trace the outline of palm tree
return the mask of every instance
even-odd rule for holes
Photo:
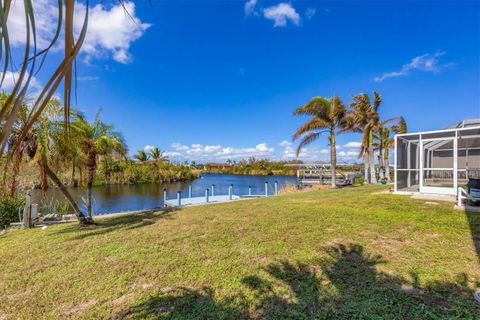
[[[301,137],[301,141],[297,148],[296,153],[298,155],[303,147],[313,142],[323,133],[327,133],[330,144],[331,180],[331,187],[336,189],[336,143],[335,136],[346,131],[346,109],[339,97],[335,96],[331,98],[315,97],[305,104],[294,110],[293,115],[306,115],[310,116],[309,120],[297,129],[292,138],[293,142]]]
[[[163,151],[157,147],[153,147],[149,152],[149,154],[151,157],[155,162],[160,161],[168,161],[168,157],[166,156],[164,151]]]
[[[374,153],[375,145],[374,143],[375,133],[390,123],[400,120],[398,117],[392,118],[382,121],[379,112],[379,108],[382,103],[382,96],[377,92],[373,92],[373,105],[368,95],[364,93],[353,96],[353,101],[350,105],[352,109],[349,113],[347,123],[350,130],[362,133],[362,142],[360,154],[364,159],[365,177],[365,181],[372,183],[377,183],[377,179],[375,169]]]
[[[150,155],[143,150],[139,150],[134,156],[134,158],[141,162],[145,162],[149,160]]]
[[[63,122],[59,120],[64,113],[58,100],[53,99],[49,101],[41,117],[37,118],[33,127],[29,130],[27,135],[23,135],[24,127],[27,122],[23,121],[23,115],[18,118],[10,139],[12,141],[10,155],[21,159],[24,153],[39,166],[41,178],[41,187],[45,194],[48,187],[47,178],[50,178],[62,193],[73,209],[78,219],[80,224],[84,225],[93,223],[93,220],[86,217],[81,211],[71,195],[61,181],[50,167],[50,162],[58,153],[52,137],[59,135],[59,132],[64,132]]]
[[[349,124],[351,127],[352,131],[362,132],[362,142],[360,154],[363,158],[364,162],[365,176],[365,181],[369,183],[377,183],[374,162],[374,147],[373,143],[374,137],[374,132],[380,121],[378,110],[382,102],[382,99],[379,93],[375,92],[373,94],[373,103],[372,105],[369,96],[364,93],[353,96],[353,102],[349,105],[353,108],[350,113],[350,120]]]
[[[98,162],[98,157],[108,155],[113,153],[117,153],[121,155],[125,154],[127,149],[123,136],[118,132],[114,131],[113,125],[105,124],[100,118],[100,110],[96,116],[95,121],[91,124],[82,116],[79,114],[71,124],[72,132],[78,140],[86,156],[87,182],[87,209],[89,217],[92,217],[92,189],[96,174]]]
[[[378,145],[380,170],[380,178],[390,181],[390,170],[389,153],[389,149],[394,148],[394,139],[390,134],[401,134],[407,132],[407,125],[406,121],[403,117],[399,117],[398,123],[387,127],[385,121],[381,123],[376,137],[378,141],[377,144]]]

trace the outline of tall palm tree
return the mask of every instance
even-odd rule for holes
[[[336,189],[336,143],[335,136],[346,131],[346,109],[339,97],[334,96],[333,98],[314,97],[304,105],[294,110],[293,115],[306,115],[310,116],[309,120],[297,129],[292,138],[293,142],[301,137],[300,143],[297,148],[296,153],[298,157],[303,147],[313,142],[323,133],[327,133],[330,144],[331,179],[331,187]]]
[[[379,154],[380,174],[381,172],[380,178],[390,181],[390,169],[389,154],[389,150],[394,147],[394,139],[390,134],[401,134],[407,132],[407,125],[406,120],[402,117],[400,117],[397,123],[390,126],[386,125],[385,121],[381,123],[378,129],[378,134],[376,135]]]
[[[146,152],[143,150],[139,150],[134,156],[134,158],[141,162],[145,162],[149,160],[150,155]]]
[[[363,158],[365,171],[365,181],[372,183],[377,183],[374,154],[375,147],[374,140],[376,131],[377,132],[382,128],[389,124],[399,120],[399,117],[392,118],[382,121],[379,112],[379,108],[382,103],[382,98],[380,94],[374,91],[373,94],[373,104],[367,94],[363,93],[353,96],[353,100],[350,104],[352,109],[349,113],[348,126],[352,131],[360,132],[362,135],[362,142],[360,154]]]
[[[87,182],[87,209],[89,217],[92,217],[92,189],[96,174],[99,156],[115,153],[122,154],[126,153],[127,148],[123,136],[118,132],[114,131],[113,125],[105,124],[100,118],[100,110],[96,116],[95,121],[91,124],[82,116],[79,114],[71,124],[72,132],[76,136],[86,156]]]
[[[351,122],[349,124],[353,131],[361,132],[362,136],[362,142],[360,154],[363,158],[364,162],[365,176],[365,180],[369,183],[377,183],[374,161],[374,146],[373,142],[374,138],[374,133],[380,121],[378,110],[382,102],[382,99],[379,93],[375,92],[373,94],[373,105],[368,95],[364,93],[353,96],[353,101],[350,105],[352,109],[350,115]]]

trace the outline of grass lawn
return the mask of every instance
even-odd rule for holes
[[[406,197],[377,193],[385,189],[381,185],[305,192],[276,197],[186,208],[179,210],[101,219],[98,226],[81,228],[73,224],[52,226],[45,230],[14,230],[0,236],[0,319],[80,318],[141,319],[265,319],[430,319],[447,318],[480,319],[480,305],[473,301],[473,291],[480,286],[480,214],[453,211],[453,204],[434,205]]]

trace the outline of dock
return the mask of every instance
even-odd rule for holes
[[[231,197],[228,195],[220,195],[216,196],[209,196],[208,201],[207,203],[205,197],[180,198],[180,206],[198,205],[202,204],[213,203],[219,203],[236,200],[240,199],[241,197],[236,195],[232,195]],[[179,205],[178,199],[171,199],[165,201],[165,205],[168,207],[178,207]]]
[[[268,188],[268,182],[265,182],[265,194],[252,194],[252,188],[250,185],[248,189],[248,194],[244,195],[237,195],[233,194],[233,185],[231,184],[228,188],[228,195],[217,195],[215,192],[215,184],[212,185],[211,188],[206,188],[204,196],[192,197],[192,186],[190,185],[188,189],[188,196],[183,198],[181,190],[177,192],[176,197],[168,199],[167,194],[167,190],[168,189],[164,188],[163,193],[163,200],[164,207],[179,207],[193,205],[201,205],[213,203],[220,203],[242,199],[265,197],[269,197]],[[279,182],[275,181],[274,186],[273,196],[278,195],[278,183]]]

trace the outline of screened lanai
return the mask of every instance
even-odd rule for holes
[[[400,134],[395,136],[395,191],[399,193],[424,193],[448,195],[456,195],[459,187],[466,187],[469,178],[480,178],[480,119],[473,119],[464,121],[446,129],[433,131]]]

